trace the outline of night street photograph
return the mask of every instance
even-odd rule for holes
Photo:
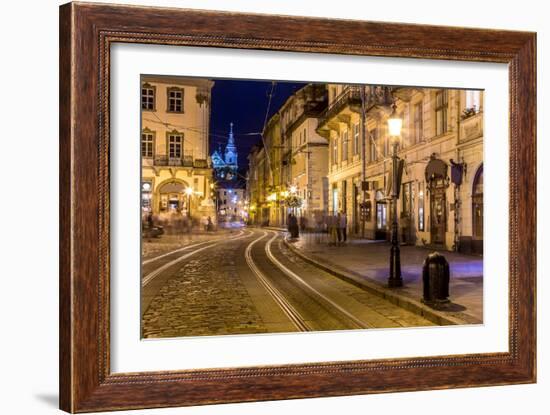
[[[141,333],[142,339],[341,330],[358,330],[483,324],[483,174],[484,94],[482,90],[386,85],[292,82],[276,80],[245,80],[156,75],[141,75],[141,184],[141,222]]]

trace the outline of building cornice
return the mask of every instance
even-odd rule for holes
[[[159,83],[169,85],[204,87],[211,89],[214,85],[215,82],[213,80],[202,78],[163,75],[141,75],[141,82],[152,83]]]

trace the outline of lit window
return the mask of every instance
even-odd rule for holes
[[[168,149],[169,157],[172,158],[176,158],[178,159],[182,157],[183,138],[181,134],[169,134],[168,137]]]
[[[354,124],[353,129],[354,136],[353,143],[353,154],[355,155],[359,154],[359,145],[360,137],[359,124],[357,123],[358,124]]]
[[[346,130],[341,133],[342,137],[342,161],[346,161],[348,158],[348,130]]]
[[[168,112],[175,112],[179,113],[183,112],[183,89],[179,88],[168,88],[167,93],[168,91]]]
[[[377,149],[378,133],[378,129],[376,128],[371,131],[370,136],[370,161],[377,161]]]
[[[333,140],[333,145],[332,160],[333,164],[336,164],[338,159],[338,145],[337,140],[335,137]]]
[[[448,90],[443,90],[436,93],[436,104],[435,108],[436,112],[436,136],[447,132],[447,122],[448,100]]]
[[[155,108],[155,88],[152,86],[148,84],[143,84],[142,89],[141,95],[142,109],[147,110],[154,110]]]
[[[141,153],[142,157],[148,158],[152,158],[154,153],[153,154],[153,150],[154,140],[153,133],[147,132],[143,132],[141,138],[142,136],[141,145]]]
[[[417,143],[422,141],[423,135],[423,124],[422,111],[423,105],[421,100],[420,102],[414,105],[414,114],[413,129],[414,133],[413,140],[413,144]]]

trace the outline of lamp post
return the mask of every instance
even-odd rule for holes
[[[397,208],[398,194],[399,196],[398,163],[399,159],[397,153],[398,146],[402,127],[402,120],[397,114],[395,101],[392,106],[392,112],[388,120],[388,128],[393,150],[392,153],[392,215],[391,240],[390,261],[390,270],[388,282],[388,287],[401,287],[403,284],[401,273],[400,256],[400,251],[398,237],[398,227]]]

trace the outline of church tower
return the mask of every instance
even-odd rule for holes
[[[237,152],[237,148],[234,141],[233,128],[233,124],[231,121],[230,126],[230,130],[227,144],[225,150],[225,162],[226,166],[236,171],[238,167],[238,162],[237,160],[238,156]]]

